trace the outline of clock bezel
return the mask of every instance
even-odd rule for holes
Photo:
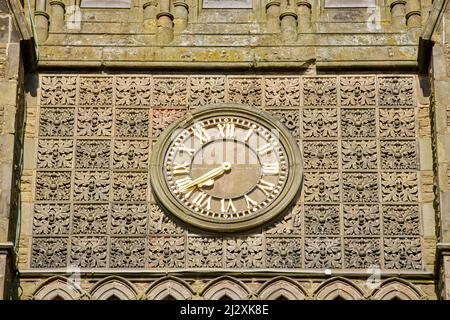
[[[296,200],[300,193],[303,180],[303,167],[300,149],[296,141],[285,126],[266,111],[244,105],[232,104],[212,104],[201,107],[194,111],[187,114],[181,119],[173,123],[164,130],[153,147],[150,162],[150,183],[155,200],[161,205],[163,209],[176,217],[188,225],[207,231],[231,233],[258,228],[271,221],[290,208],[291,204]],[[229,117],[229,116],[245,118],[256,122],[270,130],[275,128],[279,133],[279,140],[285,151],[288,162],[288,172],[286,181],[282,190],[272,203],[255,213],[238,219],[227,220],[193,214],[189,209],[184,207],[172,193],[165,178],[164,169],[164,159],[172,143],[175,130],[183,130],[200,121],[213,117]]]

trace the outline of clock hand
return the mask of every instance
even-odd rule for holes
[[[213,179],[221,175],[226,171],[230,171],[231,167],[230,163],[226,162],[224,162],[220,167],[213,169],[205,174],[195,179],[189,183],[180,187],[179,190],[180,192],[184,192],[190,189],[195,186],[212,185],[214,180]]]

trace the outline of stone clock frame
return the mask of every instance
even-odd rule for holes
[[[256,228],[269,222],[287,210],[300,193],[303,179],[303,167],[301,153],[296,141],[282,123],[265,111],[238,104],[215,104],[202,107],[188,114],[182,119],[169,126],[162,134],[154,146],[150,162],[150,181],[153,193],[157,201],[164,209],[189,225],[205,230],[215,232],[237,232]],[[276,129],[279,133],[279,140],[285,149],[288,160],[288,176],[283,189],[275,200],[256,214],[225,222],[221,219],[210,217],[191,216],[184,207],[178,202],[169,189],[162,169],[166,152],[172,142],[173,133],[178,129],[183,129],[192,125],[196,122],[218,116],[235,116],[244,117],[250,120],[255,121],[270,129]]]

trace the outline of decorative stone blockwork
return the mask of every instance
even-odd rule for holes
[[[30,268],[63,269],[72,265],[83,268],[154,269],[204,268],[209,269],[298,269],[307,270],[328,269],[365,271],[377,266],[384,270],[424,270],[424,255],[422,249],[422,210],[424,202],[433,200],[423,196],[419,128],[414,76],[374,75],[317,76],[203,75],[177,76],[129,75],[89,75],[42,75],[35,142],[37,153],[33,177],[33,227],[31,257],[27,264]],[[192,110],[206,103],[243,103],[270,112],[295,136],[302,149],[304,168],[304,182],[300,199],[287,213],[259,229],[236,235],[207,234],[183,224],[165,212],[154,202],[150,188],[149,161],[153,144],[166,127]]]

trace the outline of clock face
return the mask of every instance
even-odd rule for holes
[[[215,231],[235,231],[257,226],[269,220],[286,209],[300,189],[301,181],[301,166],[298,147],[285,128],[268,114],[243,107],[220,105],[220,106],[201,109],[190,117],[172,125],[157,142],[152,155],[151,181],[154,193],[161,204],[171,213],[194,226]]]
[[[165,165],[164,173],[171,192],[181,204],[194,214],[226,220],[239,218],[251,215],[266,207],[278,197],[284,187],[288,173],[288,160],[284,149],[273,132],[257,122],[236,116],[218,116],[199,121],[188,127],[176,136],[167,153],[164,161]]]

